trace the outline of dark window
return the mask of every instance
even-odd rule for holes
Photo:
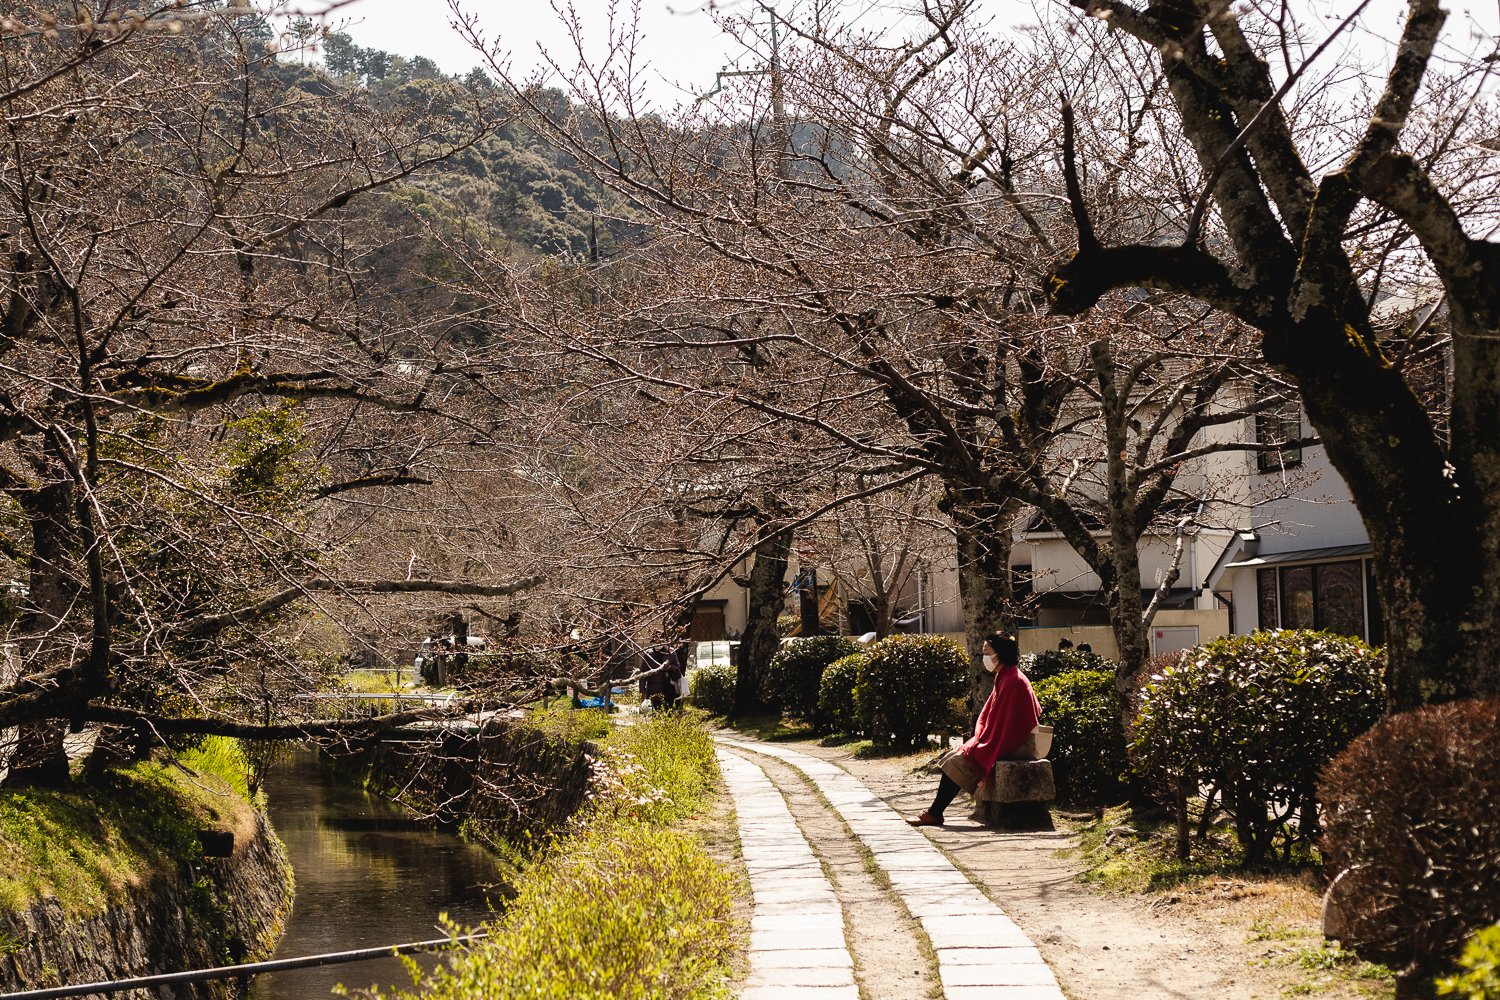
[[[1316,627],[1313,567],[1309,566],[1284,568],[1281,572],[1281,607],[1283,628],[1310,629]]]
[[[1338,634],[1362,638],[1364,634],[1364,596],[1361,564],[1357,562],[1328,563],[1315,567],[1316,619],[1320,629]]]
[[[1366,637],[1365,563],[1352,561],[1257,570],[1258,625],[1262,628],[1316,629],[1357,637]],[[1371,577],[1368,640],[1377,644],[1382,634]]]
[[[1295,400],[1291,400],[1256,415],[1256,439],[1258,444],[1272,444],[1301,438],[1301,405]],[[1263,473],[1275,472],[1300,466],[1303,460],[1301,447],[1262,450],[1256,453],[1259,471]]]
[[[1275,629],[1279,627],[1280,620],[1277,596],[1277,577],[1276,570],[1271,568],[1257,570],[1258,627],[1262,629]]]

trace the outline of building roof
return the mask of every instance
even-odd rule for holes
[[[1332,561],[1342,559],[1349,559],[1369,555],[1374,551],[1370,543],[1357,544],[1260,554],[1250,558],[1228,563],[1222,568],[1251,567],[1260,567],[1281,564]]]
[[[1087,607],[1096,604],[1102,606],[1105,602],[1102,591],[1097,590],[1073,591],[1049,590],[1035,593],[1030,601],[1037,607],[1050,610]],[[1173,587],[1163,598],[1160,609],[1186,608],[1191,606],[1197,591],[1190,587]],[[1148,604],[1156,592],[1156,588],[1142,588],[1143,604]]]

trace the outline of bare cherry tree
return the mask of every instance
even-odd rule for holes
[[[493,359],[504,341],[477,338],[461,311],[412,299],[371,264],[396,236],[358,211],[364,202],[484,135],[487,119],[461,90],[435,81],[378,104],[284,60],[266,46],[261,16],[244,5],[162,3],[126,13],[104,3],[10,5],[0,27],[0,113],[7,149],[0,171],[0,478],[5,520],[4,553],[14,574],[6,639],[20,670],[0,691],[0,725],[22,730],[9,781],[48,781],[66,776],[63,730],[104,723],[141,748],[175,732],[279,737],[373,731],[310,698],[342,645],[384,603],[428,595],[497,600],[527,585],[500,562],[391,559],[382,534],[397,524],[451,514],[451,504],[429,511],[413,492],[465,479],[474,451],[504,437]]]

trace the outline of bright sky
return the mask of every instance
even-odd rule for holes
[[[650,62],[651,98],[659,104],[672,104],[710,89],[717,70],[737,60],[748,66],[757,62],[719,31],[703,0],[634,0],[639,6],[642,39],[640,49]],[[406,56],[426,55],[448,72],[458,74],[483,61],[454,28],[448,0],[299,0],[299,8],[312,15],[337,3],[337,9],[323,20],[333,29],[348,31],[357,44]],[[464,10],[475,15],[487,38],[511,54],[511,65],[521,76],[544,63],[537,48],[546,47],[561,64],[570,65],[575,61],[563,23],[548,0],[459,0]],[[1449,0],[1445,38],[1451,47],[1492,52],[1500,26],[1500,0]],[[1405,8],[1403,0],[1372,0],[1357,30],[1346,33],[1341,41],[1377,56],[1381,40],[1398,36]],[[610,8],[623,23],[630,20],[632,0],[575,0],[585,38],[601,42],[606,35]],[[894,25],[903,0],[822,0],[842,7],[846,17],[858,17],[862,26]],[[1357,4],[1357,0],[1296,0],[1310,28],[1317,19],[1331,27]],[[1034,21],[1036,16],[1026,0],[981,0],[981,10],[1002,25]],[[706,0],[724,14],[745,14],[754,9],[750,0]],[[811,0],[778,0],[783,13],[795,11]],[[1272,5],[1276,0],[1251,0]],[[1043,8],[1049,0],[1035,0]]]

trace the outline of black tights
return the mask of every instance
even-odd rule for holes
[[[960,790],[960,786],[951,778],[947,774],[943,774],[932,804],[927,811],[934,819],[941,819],[946,809]]]

